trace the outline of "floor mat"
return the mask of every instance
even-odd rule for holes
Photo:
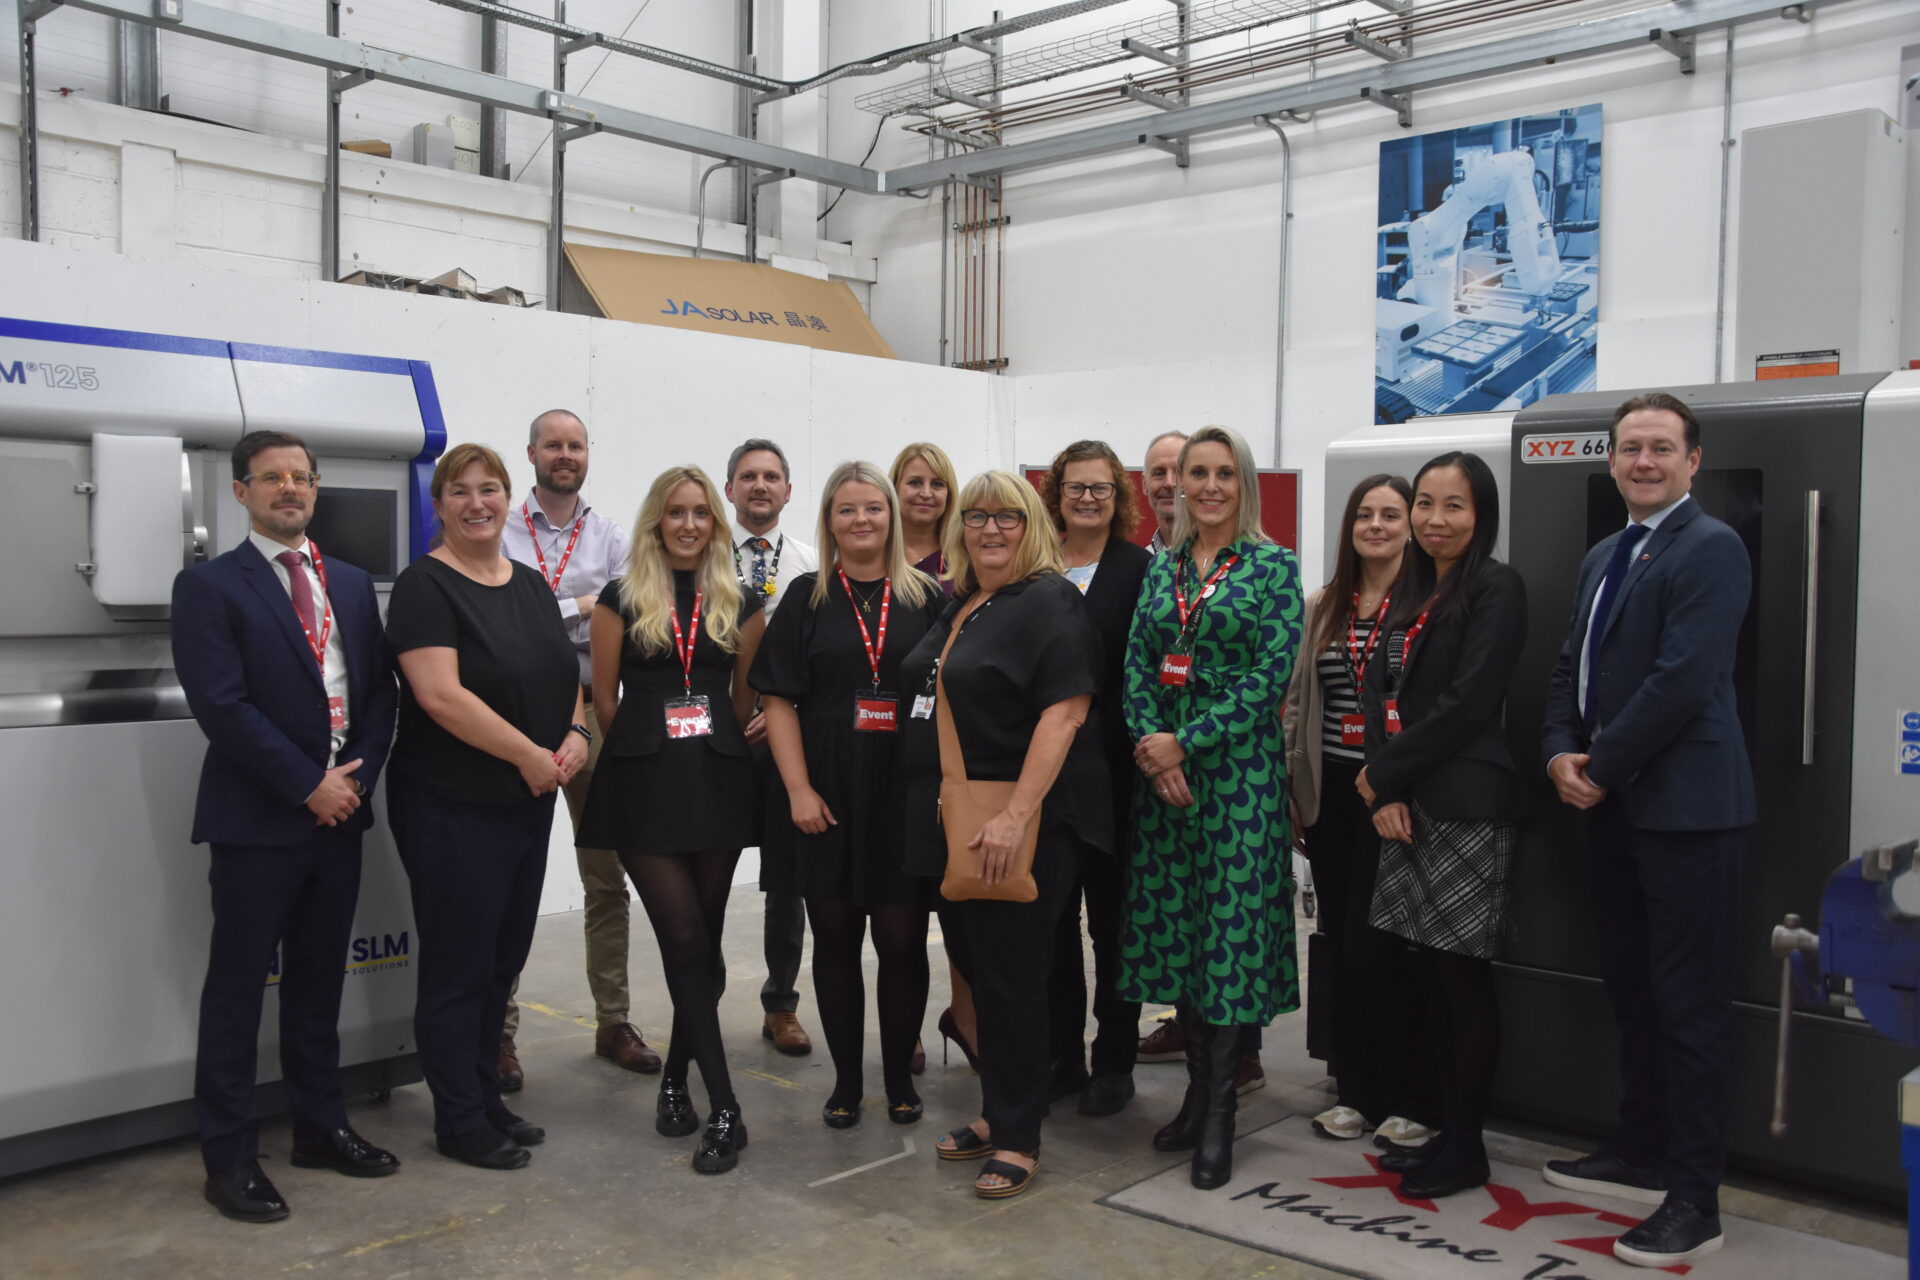
[[[1433,1202],[1400,1196],[1398,1174],[1380,1172],[1371,1142],[1332,1143],[1313,1134],[1305,1117],[1294,1116],[1239,1137],[1232,1182],[1210,1193],[1192,1188],[1186,1162],[1102,1198],[1101,1203],[1138,1215],[1370,1280],[1591,1280],[1639,1273],[1612,1257],[1612,1240],[1652,1210],[1632,1202],[1563,1190],[1545,1183],[1537,1170],[1496,1162],[1488,1186]],[[1802,1280],[1817,1276],[1844,1276],[1852,1280],[1895,1280],[1906,1273],[1904,1259],[1795,1230],[1723,1215],[1726,1243],[1720,1251],[1666,1272],[1711,1280],[1718,1276],[1754,1280]]]

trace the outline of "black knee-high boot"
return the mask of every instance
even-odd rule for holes
[[[1208,1073],[1207,1049],[1202,1036],[1210,1029],[1190,1017],[1183,1016],[1181,1020],[1183,1026],[1188,1083],[1180,1110],[1173,1120],[1156,1132],[1153,1141],[1154,1149],[1165,1152],[1193,1150],[1199,1141],[1201,1122],[1205,1109]]]
[[[1197,1146],[1192,1161],[1191,1184],[1198,1189],[1209,1190],[1222,1186],[1231,1179],[1236,1103],[1237,1066],[1241,1055],[1239,1028],[1206,1026],[1203,1037],[1206,1055],[1206,1086],[1201,1100],[1204,1107]],[[1189,1037],[1198,1028],[1190,1024]]]

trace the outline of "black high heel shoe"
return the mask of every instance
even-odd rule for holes
[[[748,1133],[737,1107],[723,1107],[712,1111],[704,1136],[692,1159],[692,1166],[696,1172],[713,1174],[729,1171],[737,1165],[739,1152],[748,1144]]]
[[[656,1108],[656,1131],[664,1137],[684,1137],[699,1129],[701,1120],[693,1105],[690,1094],[684,1081],[667,1080],[662,1082]]]
[[[978,1058],[976,1050],[967,1040],[958,1027],[951,1006],[942,1011],[937,1021],[937,1028],[943,1039],[943,1066],[948,1060],[948,1041],[959,1044],[970,1068],[978,1071]]]

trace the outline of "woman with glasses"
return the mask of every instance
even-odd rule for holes
[[[1057,926],[1084,859],[1111,856],[1111,814],[1106,770],[1087,715],[1099,681],[1098,646],[1084,597],[1060,572],[1060,552],[1038,494],[1019,476],[995,470],[972,479],[959,496],[960,520],[951,528],[945,545],[957,599],[901,666],[902,695],[912,699],[905,739],[908,867],[920,874],[941,875],[950,862],[939,802],[942,766],[937,717],[950,714],[961,759],[947,764],[970,780],[1014,782],[1010,804],[985,822],[961,857],[961,869],[990,885],[999,885],[1030,831],[1038,839],[1031,866],[1036,898],[1025,902],[978,899],[943,902],[939,914],[950,951],[973,990],[979,1024],[983,1114],[938,1141],[935,1152],[943,1161],[992,1156],[974,1183],[982,1198],[1013,1197],[1032,1185],[1048,1098],[1048,975]]]
[[[1261,532],[1259,494],[1250,453],[1237,432],[1209,425],[1188,438],[1178,458],[1181,494],[1170,551],[1149,565],[1130,637],[1125,668],[1125,713],[1136,742],[1134,760],[1149,785],[1140,795],[1120,989],[1125,999],[1182,1006],[1189,1082],[1181,1110],[1153,1139],[1159,1151],[1194,1150],[1191,1181],[1199,1189],[1215,1189],[1230,1179],[1241,1027],[1260,1027],[1299,1007],[1284,748],[1278,705],[1290,681],[1301,629],[1302,603],[1295,557]]]
[[[1150,554],[1131,540],[1139,521],[1138,502],[1124,465],[1104,441],[1083,440],[1070,445],[1054,458],[1041,490],[1053,526],[1061,534],[1065,576],[1085,595],[1101,645],[1100,680],[1092,712],[1096,738],[1102,745],[1112,788],[1115,832],[1127,831],[1133,784],[1132,741],[1119,707],[1126,641]],[[1052,1013],[1052,1098],[1078,1093],[1080,1113],[1100,1117],[1118,1113],[1134,1095],[1133,1071],[1138,1043],[1139,1008],[1118,995],[1119,948],[1125,885],[1124,840],[1117,840],[1115,857],[1085,859],[1078,883],[1061,918],[1049,993]],[[1089,1076],[1085,1040],[1087,990],[1079,905],[1083,896],[1094,959],[1093,1013],[1097,1024]]]

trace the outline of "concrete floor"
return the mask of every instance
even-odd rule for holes
[[[937,1135],[977,1113],[977,1080],[958,1055],[945,1066],[933,1020],[946,1000],[946,972],[936,940],[927,1027],[930,1064],[919,1085],[928,1117],[917,1127],[888,1124],[877,1092],[858,1128],[830,1132],[817,1117],[833,1080],[804,975],[801,1013],[818,1044],[809,1058],[782,1058],[758,1034],[760,894],[741,886],[730,909],[726,952],[734,979],[721,1008],[736,1085],[752,1140],[736,1172],[704,1178],[688,1168],[695,1138],[664,1140],[651,1129],[657,1078],[628,1074],[593,1056],[578,914],[544,917],[521,989],[525,1010],[519,1044],[529,1083],[511,1104],[550,1133],[525,1171],[486,1173],[440,1157],[431,1147],[430,1105],[423,1084],[398,1090],[389,1103],[352,1102],[355,1127],[406,1162],[394,1178],[360,1181],[289,1166],[286,1123],[264,1129],[265,1168],[294,1207],[290,1220],[262,1227],[227,1222],[201,1200],[198,1147],[187,1139],[0,1182],[0,1275],[13,1280],[77,1277],[457,1277],[654,1276],[859,1278],[1020,1276],[1317,1277],[1339,1274],[1097,1205],[1096,1199],[1178,1162],[1150,1149],[1151,1132],[1176,1109],[1185,1074],[1175,1065],[1143,1065],[1136,1074],[1140,1096],[1118,1117],[1090,1121],[1065,1104],[1048,1123],[1040,1179],[1031,1192],[1002,1205],[972,1195],[973,1165],[941,1165],[930,1151]],[[1898,1254],[1905,1250],[1905,1219],[1882,1208],[1744,1180],[1726,1192],[1726,1210]],[[1266,1033],[1267,1088],[1241,1100],[1244,1129],[1330,1106],[1321,1066],[1305,1054],[1303,1018],[1287,1017]],[[652,937],[637,909],[632,964],[636,1019],[651,1044],[666,1040],[669,1014]],[[1492,1141],[1495,1156],[1527,1165],[1567,1151],[1551,1134],[1529,1132]],[[879,1090],[877,1050],[870,1022],[868,1087]]]

